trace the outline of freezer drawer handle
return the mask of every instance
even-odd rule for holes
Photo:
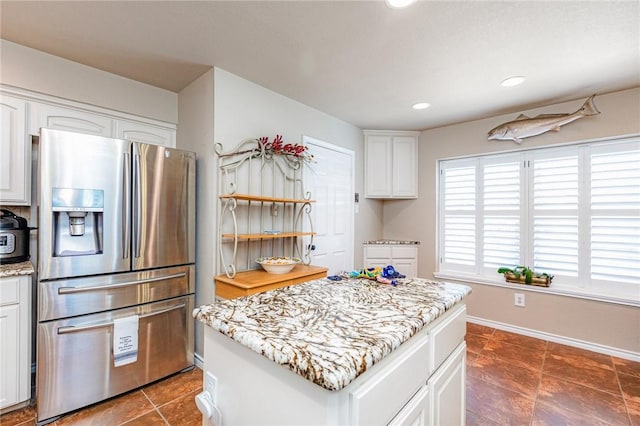
[[[102,323],[82,326],[71,326],[59,327],[57,331],[59,335],[90,330],[100,328],[109,327],[113,326],[113,322],[112,321],[108,322]],[[139,319],[141,319],[158,315],[172,311],[184,308],[187,305],[183,304],[185,303],[150,313],[139,315]]]
[[[151,278],[143,280],[130,281],[108,285],[99,286],[83,287],[60,287],[58,290],[58,294],[69,294],[83,292],[94,291],[98,291],[131,286],[154,282],[177,278],[181,278],[186,276],[185,272],[176,274]]]

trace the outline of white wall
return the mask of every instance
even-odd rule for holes
[[[177,147],[196,152],[196,231],[196,307],[210,302],[214,299],[213,277],[215,273],[216,260],[214,243],[216,210],[215,189],[215,168],[216,160],[213,148],[214,132],[214,71],[211,69],[180,92],[178,97],[179,105],[179,122],[177,130]],[[203,324],[196,320],[196,352],[202,355],[203,329]]]
[[[230,151],[240,142],[245,139],[263,136],[273,137],[277,134],[281,134],[284,140],[300,144],[304,135],[355,151],[355,191],[362,195],[364,190],[363,175],[364,175],[363,162],[364,149],[362,132],[359,128],[220,69],[215,68],[215,141],[222,144],[225,151]],[[355,217],[355,228],[354,267],[360,267],[362,262],[362,241],[380,238],[382,234],[382,202],[375,200],[368,200],[361,196],[359,210]]]
[[[176,124],[178,117],[178,94],[109,73],[17,44],[4,40],[0,40],[0,83],[89,104]]]
[[[217,225],[217,159],[214,153],[214,142],[222,143],[225,151],[230,151],[244,139],[281,134],[285,140],[298,143],[302,142],[302,134],[353,150],[355,154],[356,191],[363,193],[363,138],[361,130],[356,127],[218,68],[214,68],[184,89],[179,95],[178,147],[195,151],[197,155],[197,268],[196,305],[212,303],[215,294],[213,277],[222,271],[217,271],[216,229]],[[360,212],[356,214],[354,255],[357,266],[362,262],[362,240],[376,239],[382,237],[382,204],[374,200],[364,200],[361,196]],[[203,355],[203,332],[201,324],[196,325],[196,354]]]
[[[488,141],[485,136],[489,130],[500,124],[514,119],[517,113],[423,131],[420,138],[419,157],[419,196],[418,200],[385,202],[384,209],[384,238],[415,239],[422,241],[419,250],[419,276],[431,277],[436,268],[436,225],[437,211],[436,164],[439,159],[544,146],[609,137],[619,135],[640,134],[640,88],[615,93],[595,96],[595,103],[602,114],[583,118],[562,127],[560,132],[551,132],[524,140],[521,147],[510,141]],[[473,285],[473,291],[468,303],[468,314],[475,317],[551,334],[634,352],[640,354],[640,309],[601,302],[580,300],[559,296],[527,292],[527,308],[513,307],[513,290],[482,285]],[[578,100],[525,112],[529,116],[545,113],[566,113],[576,111],[585,100]]]

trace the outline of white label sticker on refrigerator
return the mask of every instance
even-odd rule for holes
[[[138,349],[138,329],[139,319],[137,315],[126,317],[113,320],[113,345],[114,365],[117,367],[135,362],[137,361]]]

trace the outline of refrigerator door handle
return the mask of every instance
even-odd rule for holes
[[[81,326],[69,326],[59,327],[57,330],[58,335],[84,331],[113,326],[113,321],[108,322],[100,323]],[[150,317],[162,314],[176,310],[184,308],[186,306],[184,303],[168,308],[162,309],[154,312],[138,315],[139,319]]]
[[[169,275],[151,278],[142,280],[130,281],[108,285],[84,287],[60,287],[58,290],[58,294],[70,294],[82,292],[97,291],[105,290],[124,287],[133,286],[142,284],[168,280],[168,279],[181,278],[186,276],[185,272]]]
[[[131,234],[131,217],[130,213],[131,207],[131,166],[129,153],[123,153],[123,204],[122,213],[123,227],[122,231],[123,251],[123,259],[126,259],[130,257]]]
[[[134,241],[133,258],[140,258],[141,236],[142,229],[141,231],[142,203],[140,165],[140,156],[134,144],[133,180],[133,226],[133,237]]]

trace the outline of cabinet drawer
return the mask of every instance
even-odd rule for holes
[[[365,246],[365,258],[384,258],[391,259],[391,248],[386,245],[379,245],[375,246]]]
[[[391,246],[391,257],[394,259],[400,258],[404,258],[415,259],[416,257],[416,248],[412,246],[404,246],[398,245],[400,246]]]
[[[431,363],[429,371],[432,372],[436,370],[464,339],[466,331],[466,306],[462,305],[455,308],[443,322],[430,331],[430,348],[431,350],[429,359]]]
[[[167,376],[175,372],[193,365],[193,319],[191,315],[195,296],[191,295],[150,304],[59,320],[38,323],[37,375],[47,375],[48,379],[39,384],[37,391],[37,408],[40,421],[114,396]],[[124,317],[139,315],[137,361],[121,366],[115,366],[113,351],[113,320]]]
[[[0,279],[0,305],[5,305],[16,304],[20,302],[19,298],[20,292],[19,286],[20,282],[20,277],[8,277]]]
[[[424,386],[428,378],[429,352],[429,335],[415,337],[421,340],[414,347],[393,360],[392,366],[383,370],[378,374],[373,376],[359,387],[350,393],[351,425],[387,424],[402,408],[420,388]]]

